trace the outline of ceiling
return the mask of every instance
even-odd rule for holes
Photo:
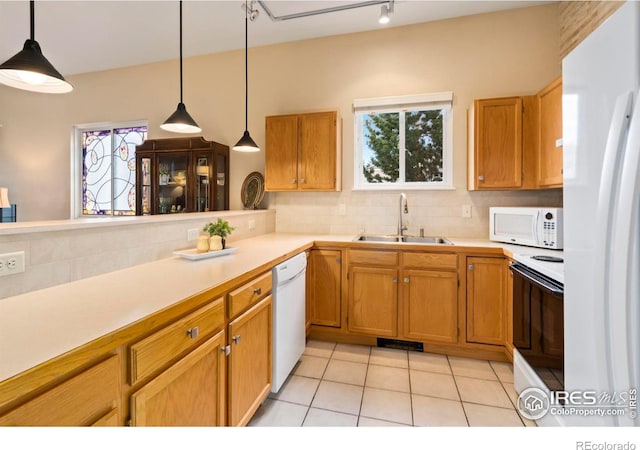
[[[179,1],[63,1],[43,0],[35,2],[35,39],[39,42],[44,54],[62,74],[69,75],[173,59],[179,56]],[[289,20],[272,20],[258,2],[254,5],[260,12],[256,21],[249,23],[249,47],[258,46],[325,36],[385,28],[542,4],[546,1],[453,1],[399,0],[394,2],[394,10],[389,24],[381,25],[377,22],[382,4],[377,4]],[[244,16],[243,1],[213,1],[192,0],[183,2],[183,51],[184,57],[244,48]],[[25,0],[1,0],[0,5],[0,63],[19,52],[29,35],[29,2]],[[352,6],[363,1],[285,1],[263,0],[263,4],[270,10],[273,16],[279,17],[338,6]]]

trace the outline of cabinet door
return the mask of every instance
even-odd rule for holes
[[[265,190],[284,191],[292,190],[294,191],[298,189],[298,178],[297,174],[298,166],[298,115],[287,115],[285,116],[274,116],[266,117],[266,124],[265,137],[266,141],[265,152]]]
[[[376,336],[397,337],[397,291],[398,273],[397,269],[385,268],[352,266],[349,270],[348,324],[348,330],[352,332]]]
[[[299,190],[318,190],[323,191],[336,190],[337,175],[337,112],[323,112],[321,113],[303,114],[299,116]]]
[[[121,377],[120,355],[116,354],[101,362],[0,417],[0,426],[84,426],[93,424],[110,411],[115,410],[117,414],[113,422],[122,423],[117,410],[120,403]]]
[[[311,250],[309,254],[308,267],[309,281],[307,289],[307,293],[309,304],[310,322],[314,325],[334,327],[341,328],[341,251],[337,250]]]
[[[456,343],[458,339],[458,312],[457,289],[458,285],[456,272],[451,272],[427,270],[405,270],[402,277],[403,293],[402,299],[403,307],[403,333],[405,338],[444,343]]]
[[[519,188],[522,184],[522,101],[520,97],[494,99],[478,100],[474,102],[474,110],[473,129],[470,133],[473,137],[473,161],[470,167],[474,167],[473,180],[468,187],[479,189],[494,189]]]
[[[242,426],[247,424],[264,399],[269,395],[272,384],[272,297],[268,296],[229,324],[229,331],[231,350],[229,357],[229,418],[228,425],[235,426]]]
[[[563,152],[561,144],[562,134],[562,82],[560,77],[538,94],[539,110],[539,146],[537,181],[538,186],[543,187],[561,187],[563,182]]]
[[[131,422],[135,426],[225,426],[225,357],[224,353],[225,333],[221,331],[141,388],[131,396]]]
[[[506,306],[507,269],[503,258],[467,257],[467,342],[501,345],[505,345],[506,337],[506,324],[505,320]]]

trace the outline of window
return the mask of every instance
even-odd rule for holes
[[[78,217],[135,215],[135,197],[136,169],[135,154],[136,146],[144,142],[147,136],[147,124],[139,122],[79,126],[75,127],[75,155],[77,171],[76,184],[73,188],[75,213],[71,216]]]
[[[355,140],[354,189],[369,189],[373,190],[394,189],[452,189],[452,92],[443,93],[363,99],[354,100],[355,124]]]

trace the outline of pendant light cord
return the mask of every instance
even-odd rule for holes
[[[34,9],[35,11],[34,5],[35,1],[31,0],[30,3],[30,38],[32,41],[35,40],[34,35],[34,27],[35,29],[34,22]]]
[[[180,40],[179,38],[180,46],[180,103],[183,103],[183,61],[182,46],[183,48],[182,39],[182,33],[183,35],[182,26],[182,0],[179,2],[180,8],[179,14],[180,18]]]
[[[245,6],[245,67],[245,131],[249,130],[248,129],[248,16],[249,2],[247,2]]]

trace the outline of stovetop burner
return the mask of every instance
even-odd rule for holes
[[[553,256],[541,255],[535,255],[530,257],[535,260],[548,262],[561,263],[563,262],[563,258]]]

